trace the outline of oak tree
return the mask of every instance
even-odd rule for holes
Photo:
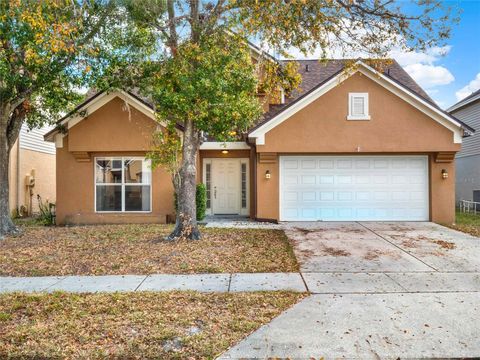
[[[86,83],[91,76],[93,63],[102,57],[99,36],[114,6],[113,2],[97,0],[82,1],[60,0],[0,0],[0,237],[17,231],[11,219],[9,211],[9,153],[18,138],[22,124],[27,123],[30,128],[39,126],[55,119],[58,115],[67,111],[73,103],[78,102],[79,96],[78,89]]]

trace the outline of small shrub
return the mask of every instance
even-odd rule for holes
[[[39,209],[40,213],[38,217],[38,221],[44,225],[48,226],[56,224],[55,223],[55,217],[54,212],[55,204],[48,201],[48,199],[44,201],[42,199],[40,195],[37,195]]]
[[[206,214],[206,187],[204,184],[200,183],[201,184],[197,184],[196,191],[196,212],[197,220],[200,221],[204,219]]]
[[[204,219],[206,215],[206,189],[205,185],[200,183],[201,184],[197,184],[196,189],[196,211],[197,221],[200,221]],[[178,197],[176,193],[174,193],[174,206],[176,213],[178,210]]]

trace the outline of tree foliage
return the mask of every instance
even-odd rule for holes
[[[86,83],[91,77],[90,73],[103,57],[104,51],[99,41],[107,19],[113,10],[113,3],[99,0],[83,1],[59,0],[0,0],[0,184],[0,237],[4,234],[15,230],[9,216],[8,193],[8,172],[9,152],[16,141],[22,124],[26,122],[32,128],[51,121],[61,113],[66,112],[79,98],[78,89]]]
[[[247,45],[239,39],[233,39],[231,35],[220,32],[205,39],[200,39],[198,43],[189,41],[178,45],[176,57],[169,57],[164,62],[152,64],[152,71],[146,73],[146,78],[153,80],[147,91],[154,101],[156,106],[156,111],[160,120],[166,122],[171,126],[184,123],[186,119],[191,119],[194,123],[195,128],[221,141],[226,141],[234,139],[236,134],[245,132],[251,121],[257,119],[262,113],[256,95],[258,78],[255,74],[255,66],[252,61]]]

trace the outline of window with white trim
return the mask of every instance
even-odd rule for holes
[[[246,209],[247,207],[247,164],[245,163],[241,163],[241,205],[242,209]]]
[[[206,207],[207,209],[211,209],[211,163],[206,163],[205,165],[205,169],[206,175],[205,173],[206,191]]]
[[[95,159],[95,212],[150,212],[152,207],[151,202],[151,161],[141,157],[100,157]]]
[[[368,93],[349,93],[349,110],[347,120],[370,120],[369,109],[368,97]]]

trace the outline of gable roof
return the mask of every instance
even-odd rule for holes
[[[92,91],[87,94],[84,101],[71,111],[56,122],[56,126],[50,131],[44,135],[44,140],[54,142],[57,134],[63,134],[65,128],[69,129],[110,101],[117,97],[123,100],[147,116],[156,121],[156,118],[153,105],[146,99],[141,97],[132,91],[126,91],[116,90],[111,92],[105,91],[100,91],[98,92]]]
[[[291,95],[285,99],[285,104],[270,105],[270,110],[264,114],[262,119],[250,132],[263,123],[267,121],[284,110],[286,106],[304,96],[316,87],[320,86],[332,77],[337,75],[344,70],[347,63],[355,60],[349,59],[329,59],[325,60],[317,59],[312,60],[297,60],[281,61],[285,63],[292,61],[298,62],[300,66],[298,71],[303,78],[298,90],[293,91]],[[385,66],[383,73],[389,76],[427,101],[434,104],[433,100],[427,94],[410,76],[395,60],[391,60],[391,64]]]
[[[298,90],[293,92],[290,97],[286,99],[285,103],[277,105],[271,105],[269,111],[265,113],[261,121],[251,128],[248,134],[249,138],[257,138],[257,144],[263,144],[265,133],[326,92],[333,88],[342,77],[344,80],[358,71],[362,72],[376,82],[380,82],[396,90],[400,90],[399,94],[406,95],[409,100],[413,100],[413,105],[432,116],[436,116],[464,131],[465,136],[472,134],[475,130],[450,114],[441,109],[396,61],[392,60],[384,67],[382,72],[377,71],[360,59],[356,63],[358,68],[354,71],[348,73],[347,62],[353,61],[346,59],[335,59],[333,60],[299,60],[300,66],[299,72],[302,76],[302,81]],[[459,142],[462,140],[455,139]]]
[[[478,90],[472,93],[449,108],[446,110],[449,112],[453,112],[460,109],[467,105],[480,99],[480,89],[478,89]]]

